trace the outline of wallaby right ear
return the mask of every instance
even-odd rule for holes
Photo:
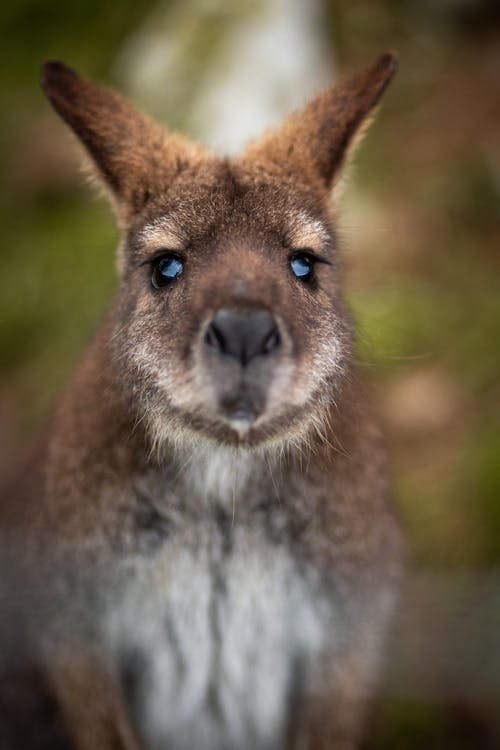
[[[260,161],[314,184],[329,192],[333,189],[341,173],[343,167],[371,121],[374,111],[397,68],[397,56],[392,52],[379,57],[373,64],[356,74],[335,84],[311,100],[304,108],[291,113],[281,125],[265,133],[263,137],[249,144],[244,156],[247,160]]]
[[[88,81],[59,61],[46,61],[42,68],[42,86],[55,109],[80,139],[91,157],[99,175],[111,193],[119,217],[124,222],[143,208],[154,191],[165,190],[177,172],[193,160],[199,160],[204,150],[177,134],[170,134],[117,93]]]

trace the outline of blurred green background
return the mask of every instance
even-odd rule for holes
[[[70,2],[21,0],[4,2],[0,9],[2,116],[0,154],[2,165],[2,243],[0,260],[0,470],[4,475],[21,461],[86,341],[95,329],[115,285],[114,254],[118,236],[108,207],[86,187],[75,146],[43,97],[38,84],[40,61],[59,57],[86,74],[116,86],[171,125],[228,149],[307,97],[338,74],[366,64],[382,51],[397,49],[401,67],[358,158],[345,193],[342,233],[349,280],[349,297],[360,327],[360,358],[375,387],[376,404],[390,444],[398,508],[409,538],[412,569],[380,699],[367,736],[367,748],[500,748],[500,271],[500,3],[487,0],[349,0],[290,0],[192,1],[74,0]]]

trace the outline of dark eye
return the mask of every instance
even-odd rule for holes
[[[182,273],[184,268],[184,262],[177,254],[169,253],[154,261],[152,277],[152,285],[157,289],[177,280]]]
[[[314,259],[309,255],[305,253],[298,253],[291,258],[290,265],[292,272],[297,278],[303,281],[309,281],[312,277],[314,263]]]

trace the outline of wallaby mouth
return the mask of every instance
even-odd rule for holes
[[[266,414],[267,397],[271,376],[269,365],[264,369],[261,362],[254,362],[248,373],[242,367],[240,374],[233,372],[235,368],[231,367],[224,371],[219,371],[216,390],[217,407],[218,415],[223,421],[238,432],[240,436],[246,432],[262,417]]]
[[[265,400],[255,387],[252,394],[242,383],[239,390],[234,396],[226,396],[221,399],[220,404],[220,409],[224,416],[229,422],[233,426],[240,432],[250,428],[250,427],[264,411],[265,407]]]

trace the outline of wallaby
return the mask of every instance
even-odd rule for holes
[[[59,62],[44,63],[42,83],[53,106],[80,139],[112,201],[122,238],[119,250],[119,291],[57,407],[39,454],[44,479],[34,483],[39,494],[28,492],[16,522],[31,561],[26,637],[62,718],[67,746],[83,750],[351,750],[358,745],[368,698],[372,692],[401,570],[401,537],[391,510],[384,451],[355,367],[353,324],[343,300],[335,217],[342,171],[395,70],[396,56],[387,53],[364,71],[329,88],[234,158],[223,158],[161,128],[117,94],[87,81]]]

